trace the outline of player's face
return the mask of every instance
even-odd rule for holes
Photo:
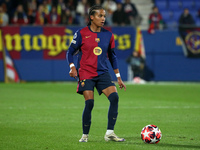
[[[93,15],[91,19],[93,20],[93,24],[94,24],[98,27],[102,27],[103,26],[105,22],[106,14],[105,10],[101,9],[102,10],[96,10],[96,14],[95,12],[94,17]]]

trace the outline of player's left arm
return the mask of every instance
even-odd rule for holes
[[[115,46],[114,38],[113,33],[110,41],[110,43],[108,53],[108,57],[114,71],[116,75],[119,86],[120,89],[124,88],[124,90],[126,90],[126,86],[123,82],[120,75],[119,68],[118,70],[117,58],[114,50]]]
[[[118,83],[120,89],[124,88],[125,92],[126,90],[126,86],[122,80],[119,72],[119,69],[114,69],[114,71],[116,75]]]

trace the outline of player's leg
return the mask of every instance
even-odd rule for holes
[[[85,101],[85,105],[82,116],[82,125],[83,133],[82,138],[78,141],[81,142],[87,142],[88,140],[88,136],[90,128],[91,122],[91,114],[94,104],[94,90],[95,82],[95,78],[93,79],[85,79],[81,81],[79,81],[77,88],[77,93],[82,94],[83,94]]]
[[[87,90],[83,92],[83,93],[85,100],[85,107],[83,111],[82,118],[82,125],[83,133],[82,138],[78,141],[81,142],[87,142],[88,140],[88,136],[90,128],[91,122],[91,114],[94,104],[94,92],[92,91]]]
[[[117,119],[118,111],[118,103],[119,99],[117,91],[115,86],[111,86],[101,91],[106,95],[106,96],[110,102],[110,104],[108,114],[108,120],[107,131],[104,137],[105,140],[108,141],[110,140],[120,142],[125,141],[125,139],[123,138],[119,138],[114,132],[114,127]]]
[[[105,137],[104,137],[106,141],[110,140],[117,141],[124,141],[124,139],[123,138],[119,138],[115,135],[114,130],[114,128],[116,121],[118,113],[118,103],[119,99],[116,87],[114,83],[112,81],[111,77],[109,73],[106,73],[99,76],[98,81],[96,85],[97,90],[99,94],[104,93],[110,102],[110,104],[108,112],[108,122],[107,131]]]
[[[83,127],[83,134],[89,134],[90,127],[91,123],[91,114],[94,104],[94,92],[92,91],[84,91],[83,93],[85,100],[85,107],[83,112],[82,119],[83,125],[82,123]]]
[[[108,122],[107,129],[110,130],[114,130],[114,128],[116,121],[118,113],[118,103],[119,99],[116,88],[115,86],[111,86],[101,91],[106,95],[106,96],[110,102],[110,104],[108,112]]]

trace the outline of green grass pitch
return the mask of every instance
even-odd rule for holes
[[[92,124],[88,143],[79,143],[78,141],[82,134],[81,121],[82,113],[84,106],[84,98],[80,95],[76,94],[76,83],[71,83],[35,83],[13,84],[0,84],[0,150],[62,150],[131,150],[144,149],[173,150],[200,149],[200,84],[157,84],[135,85],[127,85],[127,91],[118,89],[120,99],[119,104],[119,113],[117,123],[115,127],[115,132],[119,137],[123,137],[127,140],[121,143],[111,142],[105,142],[103,137],[106,131],[107,121],[107,114],[109,103],[104,95],[99,96],[95,89],[95,105],[92,114]],[[157,144],[144,144],[140,137],[140,133],[143,127],[149,124],[155,124],[162,130],[162,140]]]

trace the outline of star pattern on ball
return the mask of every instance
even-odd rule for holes
[[[145,130],[144,134],[143,132],[144,138],[145,140],[146,136],[147,138],[149,133]]]

